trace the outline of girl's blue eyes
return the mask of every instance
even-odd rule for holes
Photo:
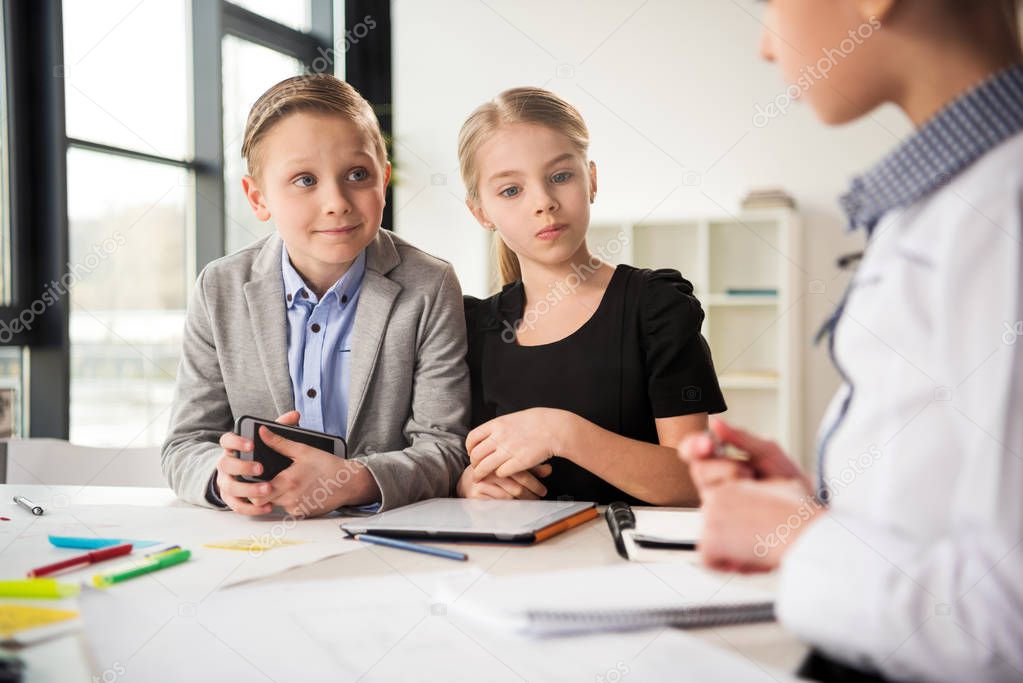
[[[312,176],[304,175],[295,180],[293,184],[297,185],[300,187],[310,187],[315,184],[315,180]]]
[[[572,177],[573,173],[566,171],[553,174],[550,179],[554,184],[561,184],[568,181]],[[521,193],[521,189],[515,186],[511,186],[499,192],[500,195],[511,199]]]

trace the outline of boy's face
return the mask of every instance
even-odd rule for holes
[[[807,99],[823,122],[835,124],[851,121],[870,111],[890,97],[886,59],[880,45],[884,40],[882,24],[872,13],[872,7],[877,4],[877,11],[883,12],[884,2],[874,3],[867,0],[770,0],[765,17],[760,50],[763,59],[778,63],[791,94]]]
[[[503,126],[479,147],[476,158],[479,174],[479,202],[470,208],[482,226],[495,228],[510,248],[521,258],[552,265],[569,261],[584,243],[589,222],[591,197],[596,190],[596,167],[584,159],[564,135],[544,126],[529,124],[511,124]]]
[[[258,178],[244,177],[243,186],[256,216],[261,220],[273,219],[295,267],[305,275],[328,272],[351,263],[377,235],[385,202],[385,189],[390,176],[390,163],[381,164],[370,138],[359,126],[336,115],[296,111],[277,122],[259,143]]]

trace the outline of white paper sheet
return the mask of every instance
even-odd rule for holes
[[[791,675],[764,668],[673,630],[536,640],[484,629],[461,615],[457,607],[479,585],[488,580],[479,569],[470,569],[451,572],[265,583],[242,586],[216,593],[184,615],[170,595],[141,596],[125,592],[91,593],[82,601],[90,648],[97,665],[106,668],[119,662],[133,679],[151,681],[215,680],[334,681],[523,681],[619,681],[623,680],[792,681]],[[547,580],[548,574],[539,574],[523,580],[538,586]]]

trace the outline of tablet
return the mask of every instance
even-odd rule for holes
[[[341,528],[348,536],[364,533],[390,537],[456,541],[476,541],[529,544],[537,542],[597,517],[596,504],[592,502],[493,500],[450,498],[436,498],[381,513],[372,517],[349,520],[341,523]]]

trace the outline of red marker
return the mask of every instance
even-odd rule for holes
[[[122,544],[86,553],[78,556],[30,570],[26,575],[30,578],[44,576],[72,567],[96,563],[131,553],[133,548],[132,544]]]

